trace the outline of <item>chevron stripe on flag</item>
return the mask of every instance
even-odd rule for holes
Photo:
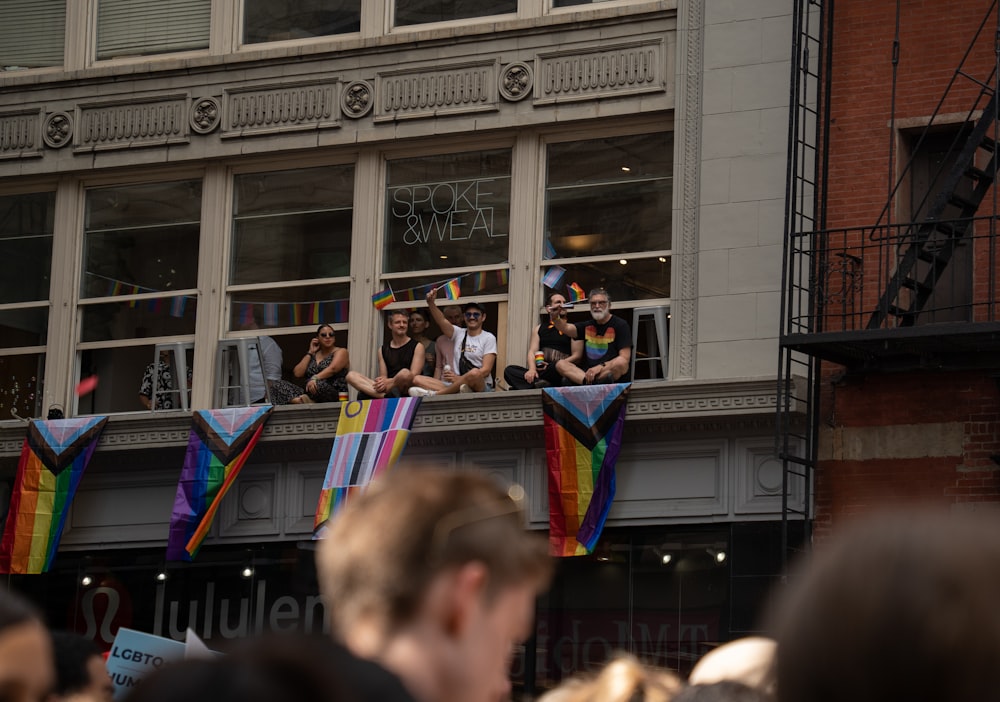
[[[555,556],[585,555],[592,552],[601,534],[615,494],[615,468],[620,450],[630,383],[544,389],[542,397],[548,472],[550,523],[550,553]]]
[[[252,452],[271,413],[271,405],[194,411],[192,418],[192,427],[186,454],[179,481],[170,523],[167,550],[167,560],[191,561],[197,554],[209,530],[221,502]]]
[[[405,447],[421,398],[406,397],[347,402],[343,403],[331,455],[316,511],[313,539],[322,538],[328,521],[343,505],[350,495],[364,489],[371,481],[387,471],[396,463]]]

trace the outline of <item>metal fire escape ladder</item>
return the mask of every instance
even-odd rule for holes
[[[815,258],[824,256],[822,243],[814,240],[816,233],[825,226],[820,171],[827,162],[824,152],[829,128],[826,110],[829,86],[826,80],[830,58],[830,35],[833,0],[793,0],[793,50],[791,60],[791,74],[782,281],[781,324],[777,393],[776,430],[777,455],[782,465],[781,542],[783,567],[794,554],[793,542],[808,545],[812,516],[812,487],[818,431],[819,359],[794,350],[788,342],[789,335],[817,332],[814,326],[822,317],[813,308],[822,302],[815,297],[817,271],[822,263]]]
[[[995,180],[997,165],[997,143],[991,135],[997,116],[997,93],[986,89],[993,94],[972,129],[955,162],[923,218],[909,227],[902,239],[903,247],[895,269],[867,324],[867,329],[877,329],[894,319],[894,326],[913,326],[961,242],[972,234],[973,219]],[[976,164],[984,159],[983,152],[989,154],[988,164],[980,169]]]

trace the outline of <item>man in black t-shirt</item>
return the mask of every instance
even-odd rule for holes
[[[582,322],[570,323],[560,317],[555,320],[557,329],[574,340],[570,357],[556,362],[557,371],[570,382],[580,385],[585,384],[613,383],[628,375],[631,361],[632,347],[630,326],[624,320],[610,313],[611,301],[610,296],[604,288],[597,288],[590,291],[588,296],[592,319]],[[581,362],[582,368],[576,364]]]
[[[415,376],[419,375],[424,365],[425,352],[423,344],[408,336],[409,314],[404,310],[392,310],[387,317],[387,325],[391,333],[390,339],[383,344],[379,351],[379,374],[374,380],[356,371],[350,371],[346,377],[347,383],[369,398],[381,399],[387,396],[397,397],[406,396]]]

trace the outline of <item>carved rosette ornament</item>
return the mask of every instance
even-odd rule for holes
[[[52,148],[58,149],[64,146],[71,141],[73,132],[73,123],[72,118],[67,112],[56,112],[49,115],[45,120],[43,127],[43,139],[46,145]]]
[[[212,132],[219,126],[221,119],[221,114],[220,103],[216,98],[210,97],[205,97],[197,100],[192,103],[190,118],[190,124],[193,131],[199,134],[206,134]]]
[[[509,101],[518,101],[523,99],[531,93],[533,85],[533,73],[531,67],[523,62],[515,62],[506,66],[500,75],[499,89],[502,96]]]
[[[374,91],[372,86],[368,81],[359,80],[352,82],[345,86],[341,96],[341,108],[346,117],[357,119],[364,116],[370,112],[374,103],[372,98]]]

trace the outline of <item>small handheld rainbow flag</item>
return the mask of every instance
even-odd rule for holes
[[[376,309],[381,310],[388,306],[390,304],[395,301],[395,297],[391,288],[386,289],[381,291],[372,296],[372,302]]]
[[[587,297],[585,292],[575,281],[567,285],[569,301],[574,303],[577,302],[582,301]]]
[[[449,281],[442,286],[445,296],[449,300],[457,300],[460,296],[460,287],[459,280],[456,278]]]

